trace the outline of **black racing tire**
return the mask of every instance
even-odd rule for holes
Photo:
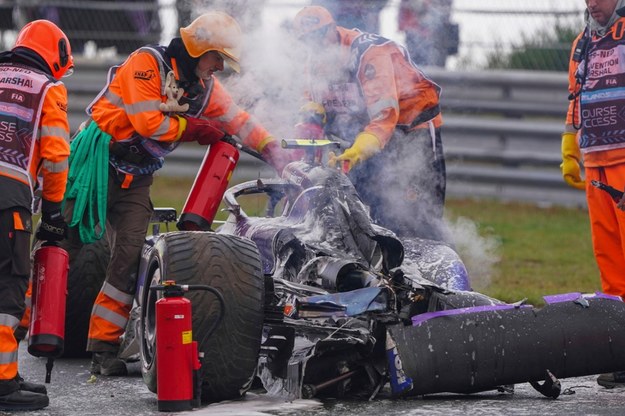
[[[200,290],[189,291],[185,295],[192,303],[192,321],[193,339],[198,342],[198,349],[205,354],[201,364],[202,380],[202,402],[208,403],[241,398],[250,387],[254,378],[261,341],[264,315],[264,281],[259,253],[255,243],[245,238],[208,232],[195,232],[186,231],[167,233],[158,236],[148,261],[146,286],[142,294],[140,346],[143,379],[150,391],[157,393],[155,329],[155,304],[163,293],[148,290],[149,286],[172,280],[181,285],[206,285],[218,290],[225,300],[225,310],[221,322],[209,337],[205,336],[217,317],[221,306],[212,293]]]
[[[106,276],[106,271],[110,258],[110,248],[105,238],[104,238],[91,244],[85,244],[71,260],[68,276],[65,326],[64,349],[62,356],[66,358],[83,358],[91,355],[86,350],[90,316],[95,299],[101,288]]]

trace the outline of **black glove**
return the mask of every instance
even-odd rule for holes
[[[36,237],[38,240],[51,241],[59,241],[67,238],[68,232],[68,227],[61,212],[60,203],[53,203],[43,200],[42,203],[42,215],[41,222],[36,233]]]

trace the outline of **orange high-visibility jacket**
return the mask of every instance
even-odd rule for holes
[[[324,58],[317,60],[311,55],[309,98],[324,105],[330,121],[351,124],[347,128],[352,136],[362,131],[374,134],[384,146],[390,139],[394,131],[398,127],[409,129],[422,126],[426,122],[433,121],[438,128],[442,122],[440,115],[439,101],[440,87],[431,80],[411,61],[405,49],[394,42],[377,35],[344,28],[337,27],[341,48],[336,58],[339,62],[335,65],[326,65]],[[341,68],[342,74],[336,74],[336,67]],[[355,137],[342,137],[352,141]],[[339,126],[337,130],[346,130]]]
[[[64,84],[41,72],[22,65],[8,63],[0,64],[0,176],[18,181],[29,187],[33,191],[38,185],[38,174],[43,178],[42,198],[51,202],[62,202],[67,181],[69,148],[69,125],[67,115],[67,92]]]
[[[167,73],[172,70],[177,80],[181,79],[174,59],[169,59],[165,56],[163,47],[143,47],[131,54],[124,63],[110,70],[108,83],[87,110],[100,129],[111,136],[115,141],[137,149],[151,161],[134,171],[128,166],[115,166],[123,172],[133,174],[149,174],[162,166],[162,158],[176,147],[181,133],[179,120],[175,115],[162,112],[158,106],[167,99],[164,87]],[[201,80],[197,86],[200,91],[193,91],[193,98],[187,90],[180,103],[190,103],[190,108],[185,114],[194,117],[202,117],[215,121],[229,134],[238,136],[245,146],[255,149],[269,136],[268,132],[248,113],[236,105],[230,95],[216,78],[212,77],[211,81]]]
[[[625,99],[622,93],[625,70],[622,64],[623,56],[621,51],[625,43],[625,18],[621,18],[615,22],[604,36],[590,36],[588,50],[579,60],[574,60],[575,50],[584,34],[580,33],[573,43],[569,65],[569,91],[572,95],[567,112],[565,131],[575,132],[579,128],[579,142],[585,166],[590,167],[608,166],[625,163],[625,121],[622,116]]]

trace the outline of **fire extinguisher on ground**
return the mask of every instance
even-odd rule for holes
[[[69,256],[65,250],[54,243],[45,242],[34,253],[32,280],[32,302],[28,342],[28,352],[32,355],[38,357],[47,357],[45,382],[50,383],[53,360],[63,354],[67,287],[67,278],[69,267]]]
[[[206,333],[203,340],[207,339],[220,323],[224,313],[225,302],[220,292],[212,287],[204,285],[178,285],[173,281],[169,280],[160,285],[151,286],[150,290],[163,291],[163,297],[156,302],[156,362],[158,411],[183,411],[198,407],[201,401],[201,390],[202,378],[200,374],[201,366],[197,340],[193,342],[191,301],[184,297],[184,292],[191,290],[204,290],[212,292],[217,298],[220,303],[220,310],[219,315],[211,327]]]

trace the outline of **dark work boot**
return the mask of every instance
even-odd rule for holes
[[[606,388],[611,389],[617,387],[625,387],[625,371],[616,371],[618,372],[602,374],[598,376],[597,381],[598,384]]]
[[[49,403],[49,399],[47,395],[23,390],[16,390],[11,393],[0,396],[0,411],[28,411],[41,409],[47,407]]]
[[[19,390],[42,394],[47,395],[47,390],[45,385],[36,383],[28,382],[23,379],[18,372],[16,379],[19,385]]]
[[[117,354],[112,352],[94,352],[92,358],[90,372],[93,374],[99,374],[107,376],[125,376],[128,374],[125,362],[117,357]]]

